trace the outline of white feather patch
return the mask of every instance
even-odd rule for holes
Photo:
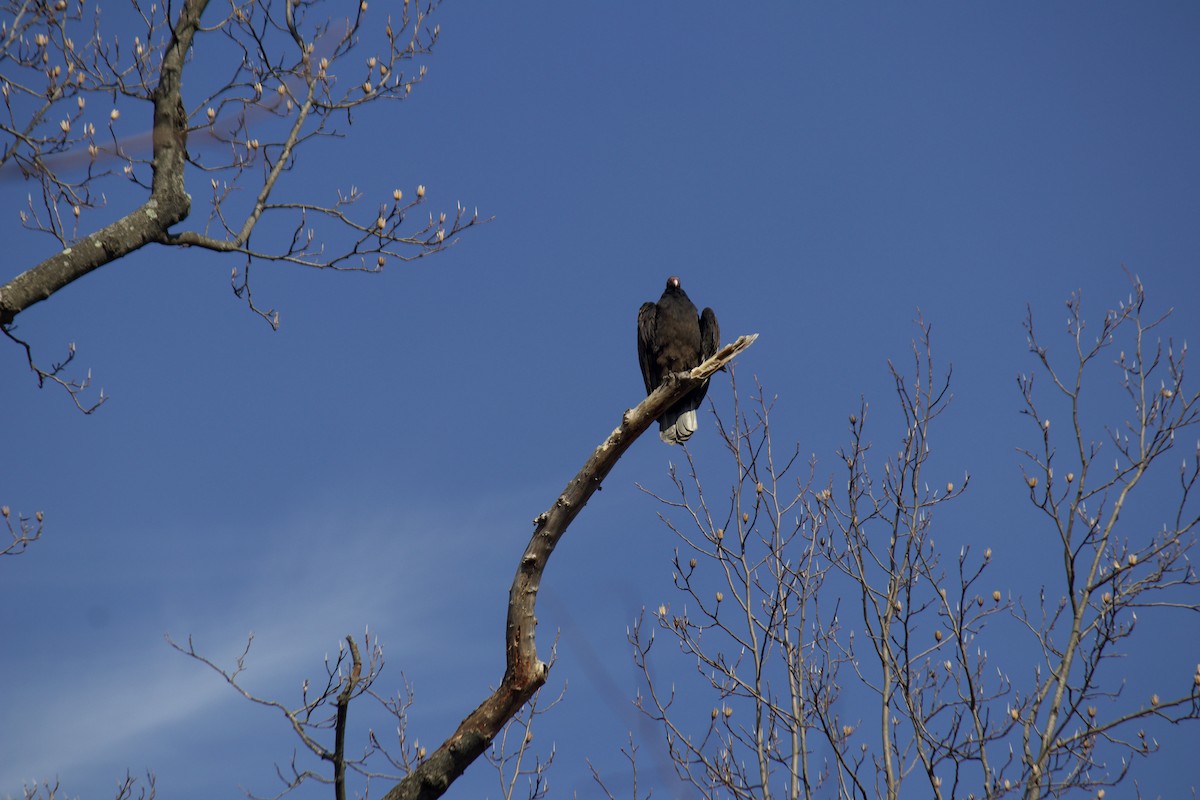
[[[660,439],[670,445],[682,444],[692,436],[698,428],[697,414],[695,410],[690,410],[681,414],[674,423],[662,428],[660,432]]]

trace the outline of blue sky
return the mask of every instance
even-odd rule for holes
[[[938,359],[953,362],[955,401],[944,422],[941,459],[951,480],[970,470],[963,542],[992,546],[1016,593],[1038,589],[1015,569],[1036,538],[1013,448],[1031,443],[1013,376],[1032,367],[1021,326],[1027,302],[1060,346],[1066,296],[1079,288],[1094,319],[1129,291],[1122,264],[1143,277],[1154,309],[1176,309],[1165,332],[1194,343],[1200,318],[1200,11],[1191,3],[919,4],[472,4],[455,2],[436,12],[443,38],[411,100],[358,116],[347,140],[323,144],[291,174],[286,192],[324,191],[352,182],[373,198],[425,184],[433,211],[462,202],[496,218],[443,255],[368,277],[259,266],[255,297],[282,312],[276,334],[229,293],[227,259],[152,247],[79,282],[20,317],[21,332],[50,359],[70,341],[111,400],[93,417],[79,416],[60,392],[36,389],[16,347],[0,348],[0,394],[6,419],[0,503],[46,514],[46,535],[26,555],[4,562],[0,796],[55,774],[72,796],[105,797],[125,770],[155,770],[162,795],[186,799],[274,793],[274,769],[294,748],[284,724],[163,644],[167,632],[229,664],[252,629],[251,688],[290,698],[342,636],[369,628],[383,641],[393,690],[404,673],[417,692],[412,727],[423,743],[438,744],[501,676],[504,601],[531,523],[643,392],[634,349],[635,310],[676,273],[696,303],[715,307],[724,335],[762,334],[737,367],[777,395],[777,436],[816,456],[831,475],[848,413],[867,397],[880,443],[898,437],[886,359],[906,359],[917,307],[932,324]],[[563,630],[551,686],[569,687],[537,738],[557,745],[552,796],[594,796],[585,757],[618,775],[636,681],[624,633],[640,609],[670,599],[671,536],[634,482],[662,489],[681,454],[649,436],[635,445],[571,529],[551,562],[540,607],[542,648]],[[1171,729],[1162,759],[1135,772],[1148,795],[1176,796],[1193,783],[1200,728]],[[10,253],[6,277],[47,256],[53,245],[18,228],[25,187],[6,179],[0,229]],[[1175,617],[1144,660],[1190,667],[1200,660],[1197,620]],[[499,797],[494,774],[476,764],[450,796]],[[714,472],[726,463],[707,420],[691,451]],[[719,375],[709,397],[728,407],[728,379]]]

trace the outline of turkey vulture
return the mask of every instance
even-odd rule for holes
[[[657,304],[649,302],[642,304],[638,314],[638,356],[647,392],[651,393],[672,373],[692,370],[718,351],[720,339],[718,323],[712,308],[705,308],[701,314],[682,289],[678,277],[672,276],[667,281],[666,287]],[[698,427],[696,412],[708,389],[707,380],[662,414],[659,420],[661,440],[671,445],[685,443]]]

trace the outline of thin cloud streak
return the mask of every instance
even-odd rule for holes
[[[338,645],[347,632],[362,639],[362,625],[386,625],[384,644],[420,639],[422,648],[462,648],[463,642],[444,642],[457,627],[439,620],[438,590],[445,582],[437,570],[406,568],[404,564],[450,563],[463,534],[440,529],[446,519],[437,513],[423,515],[380,509],[361,513],[357,519],[331,519],[309,512],[256,532],[254,582],[219,600],[220,614],[183,607],[184,614],[210,620],[201,629],[166,632],[184,648],[190,635],[198,653],[231,670],[251,630],[255,635],[242,679],[249,691],[286,702],[298,697],[301,680],[321,675],[323,658],[335,658]],[[226,726],[244,710],[259,714],[215,673],[171,649],[163,640],[142,631],[116,631],[103,648],[74,653],[68,666],[25,678],[26,690],[8,709],[8,718],[24,720],[19,737],[9,733],[0,770],[0,797],[21,796],[22,785],[58,776],[69,792],[82,788],[71,776],[106,768],[113,780],[137,765],[129,763],[137,741],[183,739],[204,725]],[[340,531],[335,549],[325,543],[330,530]],[[216,563],[199,568],[211,575],[221,569]],[[387,558],[402,547],[403,561]],[[199,535],[197,531],[177,530],[171,535]],[[169,765],[150,764],[151,769],[169,770]]]

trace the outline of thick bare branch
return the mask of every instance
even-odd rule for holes
[[[8,326],[19,313],[101,266],[118,259],[150,243],[163,240],[168,229],[189,214],[191,199],[184,188],[184,168],[186,161],[187,115],[182,102],[182,73],[186,57],[208,0],[185,0],[163,56],[159,82],[153,94],[153,177],[149,199],[136,210],[22,273],[0,289],[0,325]]]
[[[231,283],[235,295],[276,328],[279,314],[256,303],[251,288],[251,263],[269,261],[335,271],[381,272],[388,263],[411,261],[446,250],[468,229],[489,221],[459,202],[454,209],[425,214],[426,187],[419,183],[409,192],[393,184],[374,204],[355,185],[318,190],[296,180],[296,167],[318,139],[348,137],[353,115],[386,101],[403,102],[424,79],[428,68],[420,60],[432,52],[441,30],[429,20],[439,0],[398,3],[369,13],[367,3],[351,3],[340,21],[321,16],[310,2],[247,0],[213,10],[208,0],[184,0],[181,6],[133,0],[133,41],[101,29],[99,11],[79,0],[31,4],[18,0],[0,0],[13,21],[0,29],[0,177],[37,184],[19,215],[24,228],[53,237],[58,251],[13,278],[0,277],[0,327],[24,348],[39,384],[59,383],[85,413],[99,406],[81,400],[87,381],[69,378],[34,362],[31,349],[10,330],[19,314],[83,276],[151,244],[204,249],[238,259]],[[145,201],[97,230],[89,225],[89,214],[107,203],[104,186],[114,181],[145,188]],[[203,175],[206,186],[197,201],[209,211],[198,224],[182,225],[194,207],[185,183]],[[185,65],[189,68],[186,99],[183,90]]]
[[[758,334],[740,337],[689,373],[677,373],[634,408],[626,411],[620,424],[594,452],[548,510],[534,519],[535,530],[519,563],[510,592],[506,640],[506,670],[499,687],[460,723],[456,731],[425,761],[385,795],[384,800],[427,800],[441,796],[466,767],[485,751],[491,741],[547,680],[548,666],[538,658],[536,646],[536,601],[541,579],[550,556],[567,529],[621,457],[641,434],[677,400],[715,373],[754,342]]]

